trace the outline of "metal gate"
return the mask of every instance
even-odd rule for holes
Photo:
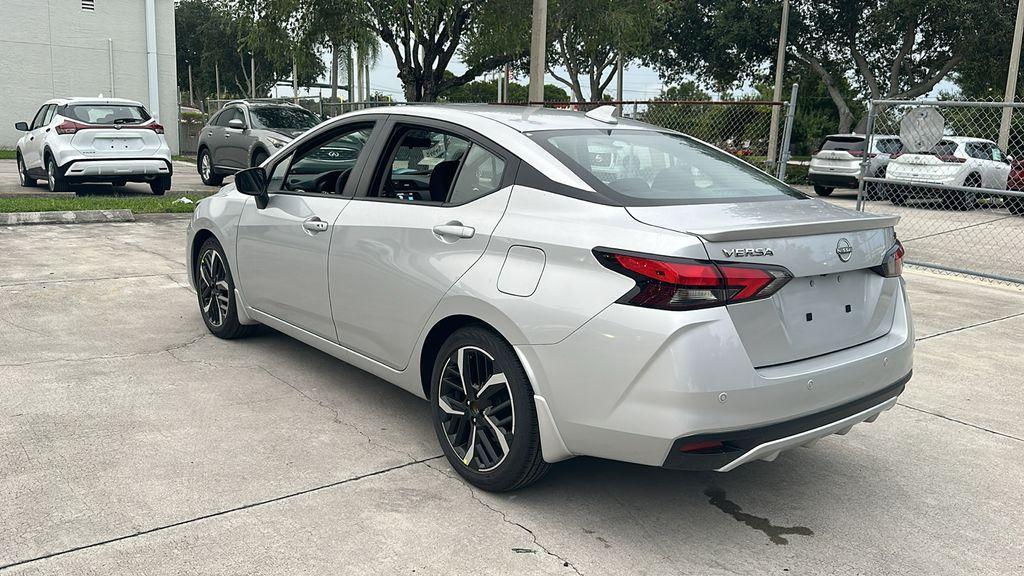
[[[862,158],[856,209],[873,213],[898,214],[901,219],[895,231],[907,249],[906,262],[949,273],[976,276],[998,281],[1024,284],[1024,143],[1024,103],[1006,104],[998,102],[877,100],[869,103],[866,140]]]

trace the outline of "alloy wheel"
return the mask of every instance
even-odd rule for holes
[[[204,180],[210,180],[211,174],[211,164],[210,157],[208,153],[204,152],[201,157],[200,162],[200,167],[202,176]]]
[[[22,187],[26,186],[27,180],[25,173],[25,167],[22,158],[19,156],[17,159],[17,166],[19,177],[19,182]]]
[[[207,249],[201,257],[198,268],[198,282],[200,303],[203,313],[212,326],[219,327],[223,324],[228,315],[230,300],[230,290],[227,280],[227,270],[219,253],[213,249]]]
[[[47,177],[49,188],[52,192],[56,190],[56,171],[55,162],[51,159],[47,166]]]
[[[438,396],[441,424],[450,446],[468,468],[477,472],[488,472],[498,467],[508,455],[515,431],[514,406],[510,384],[493,357],[481,348],[466,346],[458,349],[447,359],[441,372]]]

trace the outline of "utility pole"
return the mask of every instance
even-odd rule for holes
[[[330,79],[331,85],[331,102],[337,101],[338,93],[338,81],[339,55],[336,44],[332,43],[332,67]]]
[[[294,103],[298,104],[299,100],[298,87],[297,64],[295,56],[293,54],[292,63],[292,74],[293,96]]]
[[[621,51],[617,54],[616,87],[616,99],[620,102],[616,107],[616,113],[620,118],[622,115],[623,87],[624,61]]]
[[[368,102],[371,100],[370,72],[370,67],[369,58],[364,58],[363,66],[364,66],[365,93],[364,100]]]
[[[540,102],[544,101],[544,80],[545,70],[546,40],[547,0],[533,0],[532,25],[530,62],[529,103]]]
[[[256,84],[255,77],[255,61],[254,54],[250,51],[250,98],[255,99],[256,90],[255,89]]]
[[[1024,0],[1019,0],[1012,47],[1005,92],[1004,103],[1014,103],[1017,82],[1022,38],[1022,31],[1024,31]],[[1002,150],[1007,151],[1012,118],[1013,108],[1007,107],[1003,109],[998,139],[998,145]]]
[[[783,5],[776,65],[773,101],[778,103],[782,96],[782,87],[788,26],[789,0],[783,0]],[[770,168],[774,168],[777,153],[780,106],[774,104],[772,108],[768,150],[767,151],[767,163]]]
[[[221,92],[219,70],[219,63],[215,61],[215,82],[216,98],[217,100],[221,99]]]
[[[189,100],[190,106],[194,107],[194,95],[193,84],[192,65],[190,61],[186,61],[188,68],[189,94]]]

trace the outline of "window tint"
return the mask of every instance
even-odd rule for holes
[[[930,152],[932,154],[938,156],[953,156],[955,153],[958,147],[956,142],[942,140],[934,146]]]
[[[93,124],[140,124],[149,120],[150,116],[146,110],[139,106],[103,104],[75,104],[66,106],[61,114],[76,121]]]
[[[827,137],[822,146],[821,150],[837,150],[841,151],[846,150],[864,150],[864,137],[854,136],[856,137]]]
[[[998,162],[1005,162],[1005,156],[1000,148],[994,145],[990,145],[990,159]]]
[[[386,163],[371,194],[380,197],[415,202],[445,202],[459,169],[459,164],[471,144],[464,138],[440,131],[413,127],[399,126],[393,135]]]
[[[52,105],[43,105],[39,110],[35,116],[30,127],[33,130],[42,126],[44,117],[46,112]]]
[[[625,205],[663,205],[697,203],[732,202],[753,199],[778,199],[804,196],[735,157],[685,136],[644,130],[567,130],[533,133],[531,137],[562,160],[571,169],[606,196]]]
[[[49,105],[45,113],[43,120],[43,125],[48,125],[52,120],[55,114],[56,105]]]
[[[278,130],[307,130],[319,123],[319,119],[313,114],[301,108],[295,107],[252,107],[250,111],[254,127],[258,128]]]
[[[364,149],[373,129],[373,124],[361,124],[356,126],[347,126],[332,134],[329,139],[297,153],[288,170],[283,187],[285,190],[334,194],[343,194],[352,170]],[[278,167],[285,162],[278,164],[270,178],[275,178]]]
[[[225,127],[229,124],[230,120],[237,118],[244,121],[243,115],[240,109],[236,107],[231,107],[223,110],[218,114],[214,121],[214,125]]]
[[[901,140],[894,138],[887,138],[885,139],[878,139],[874,141],[874,144],[877,152],[884,154],[896,154],[902,152],[903,146]]]
[[[488,194],[500,188],[505,167],[505,161],[479,146],[473,144],[466,155],[450,196],[449,203],[454,204],[461,204],[469,202]]]

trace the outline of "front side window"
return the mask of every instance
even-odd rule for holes
[[[343,195],[353,168],[363,152],[373,130],[373,124],[361,124],[357,126],[347,126],[335,132],[311,147],[299,150],[291,162],[282,186],[283,190],[299,192],[310,192]],[[286,161],[282,161],[275,168],[271,176],[272,182],[278,170]]]
[[[43,105],[39,110],[35,116],[32,122],[30,129],[36,129],[40,127],[44,124],[43,120],[46,112],[52,105]]]
[[[319,123],[319,119],[313,114],[302,108],[284,107],[254,107],[250,109],[253,126],[259,129],[282,130],[308,130]]]
[[[62,112],[62,115],[76,121],[91,124],[113,125],[118,124],[141,124],[151,119],[146,110],[140,106],[107,104],[68,104]]]
[[[537,131],[529,136],[560,159],[583,179],[612,200],[625,205],[660,205],[790,199],[805,197],[764,173],[731,155],[682,135],[643,130],[616,129],[610,130]]]
[[[438,130],[414,127],[399,126],[392,138],[387,160],[375,186],[371,191],[371,196],[414,202],[445,202],[457,175],[460,163],[470,146],[469,141],[461,137]]]

